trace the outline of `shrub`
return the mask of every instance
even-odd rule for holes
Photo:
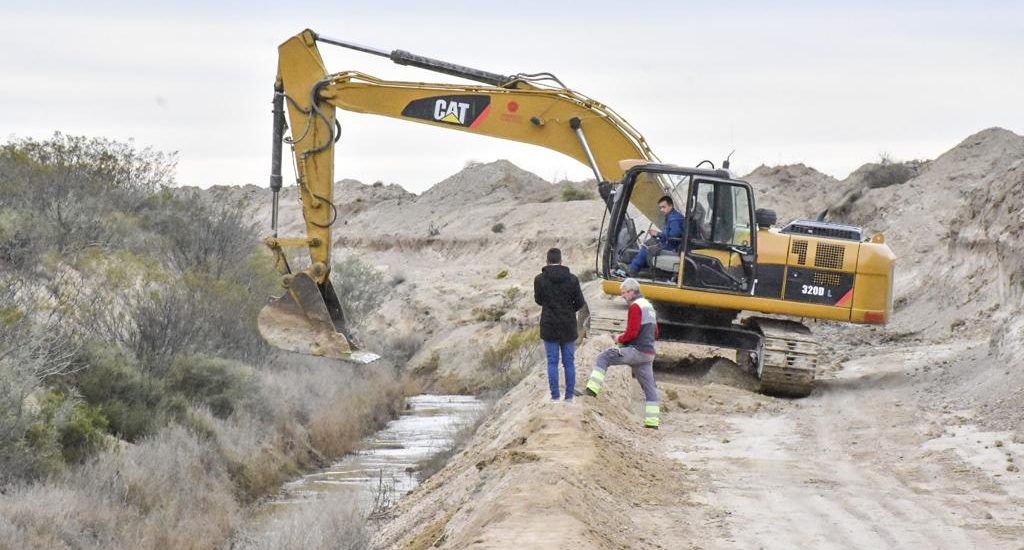
[[[499,279],[503,279],[508,278],[510,274],[509,270],[505,269],[503,269],[497,274],[496,278]]]
[[[530,329],[511,334],[502,339],[496,346],[491,347],[484,352],[481,362],[483,369],[494,372],[494,388],[504,390],[513,387],[527,374],[530,368],[541,358],[539,333],[538,329]]]
[[[89,463],[68,479],[67,484],[78,492],[99,497],[119,507],[132,516],[135,521],[118,527],[130,530],[124,547],[176,548],[219,547],[241,522],[240,508],[222,459],[210,442],[202,441],[181,426],[169,426],[152,437],[143,440],[116,453],[108,453]],[[101,526],[108,529],[115,526]]]
[[[71,411],[58,428],[62,454],[65,461],[70,464],[80,463],[91,456],[107,447],[107,431],[109,424],[102,410],[98,407],[93,407],[80,402],[75,402],[72,406]]]
[[[917,176],[923,162],[917,161],[900,162],[893,160],[888,154],[882,153],[877,163],[867,164],[856,172],[861,178],[867,188],[878,188],[901,184]]]
[[[382,353],[393,361],[396,366],[404,366],[423,346],[425,338],[421,333],[404,333],[389,335],[385,340]]]
[[[29,298],[32,294],[23,279],[7,277],[0,271],[0,485],[19,479],[33,479],[60,471],[64,464],[60,440],[61,423],[75,411],[52,408],[44,410],[48,397],[46,386],[58,377],[74,370],[73,357],[77,349],[73,338],[59,313],[47,303]]]
[[[221,279],[230,272],[246,268],[247,258],[258,244],[257,224],[245,209],[246,205],[208,199],[196,192],[182,194],[166,190],[148,197],[143,214],[144,228],[160,236],[160,248],[167,263],[182,273],[191,272],[208,274],[215,279]]]
[[[475,307],[473,311],[475,315],[475,319],[479,321],[498,321],[515,306],[522,294],[522,289],[517,286],[511,286],[502,293],[500,303],[495,305],[484,307]]]
[[[585,200],[591,200],[595,198],[594,193],[568,186],[562,190],[562,200],[566,202],[570,201]]]
[[[391,290],[383,272],[364,262],[356,256],[348,256],[335,263],[331,278],[337,296],[348,321],[357,326],[364,323],[369,313],[379,307],[389,294]]]
[[[495,224],[494,224],[491,229],[493,233],[502,233],[505,229],[505,224],[499,222]]]
[[[144,374],[138,362],[121,348],[94,343],[87,346],[78,359],[84,366],[70,378],[70,382],[76,387],[86,402],[102,410],[109,423],[110,432],[122,438],[132,442],[156,432],[166,421],[166,387],[162,381]]]
[[[172,185],[176,157],[147,149],[137,150],[134,145],[104,139],[67,136],[57,133],[47,140],[24,139],[12,141],[0,147],[0,173],[4,173],[2,209],[29,213],[33,220],[32,237],[26,241],[24,233],[17,233],[0,245],[8,253],[25,246],[52,248],[65,255],[93,246],[106,246],[123,241],[130,233],[113,212],[135,212],[145,197],[162,186]]]
[[[216,417],[225,418],[233,414],[247,398],[256,392],[252,368],[238,362],[199,354],[175,358],[168,374],[168,384],[171,389],[180,393],[194,402],[208,407]]]

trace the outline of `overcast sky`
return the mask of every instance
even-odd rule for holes
[[[743,175],[760,164],[803,163],[840,178],[884,154],[896,160],[936,157],[974,132],[997,125],[1024,134],[1024,2],[678,2],[609,2],[561,3],[549,1],[479,2],[297,1],[272,3],[183,0],[175,2],[0,2],[0,138],[50,136],[53,132],[110,138],[179,154],[178,181],[182,185],[267,184],[270,164],[271,98],[278,44],[307,27],[325,35],[390,50],[399,49],[503,74],[551,71],[570,87],[612,107],[642,133],[663,161],[692,166],[708,157],[717,163],[734,148],[733,170]],[[567,157],[535,147],[388,119],[339,111],[344,133],[336,154],[336,177],[393,183],[419,193],[473,161],[506,159],[549,180],[589,178],[591,171]],[[450,77],[395,65],[384,59],[320,44],[329,71],[359,70],[387,79],[458,82]]]

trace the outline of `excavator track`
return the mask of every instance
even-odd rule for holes
[[[626,327],[627,311],[627,305],[621,300],[615,300],[601,296],[595,300],[591,300],[585,308],[579,312],[577,319],[581,336],[593,336],[599,334],[612,334],[624,332]]]
[[[817,362],[817,344],[809,328],[796,321],[751,316],[743,321],[743,328],[733,324],[731,337],[742,331],[749,335],[748,344],[760,337],[758,351],[752,352],[755,346],[737,350],[737,363],[755,372],[760,380],[760,392],[765,394],[790,397],[805,397],[813,391]],[[579,313],[580,335],[593,336],[604,333],[620,333],[625,330],[626,306],[621,300],[591,300],[590,307]],[[698,342],[686,339],[678,339],[671,336],[671,324],[662,324],[662,340],[708,345],[708,342]]]
[[[817,363],[817,344],[809,328],[798,322],[777,319],[759,318],[752,318],[747,321],[748,326],[755,326],[764,337],[762,350],[758,363],[758,375],[761,393],[793,397],[805,397],[813,390]]]

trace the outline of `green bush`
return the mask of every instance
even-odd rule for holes
[[[63,464],[76,464],[106,448],[108,422],[100,408],[91,406],[70,398],[61,392],[51,391],[45,394],[35,421],[29,427],[26,439],[40,461],[42,473],[47,473],[63,469]]]
[[[72,381],[87,403],[102,410],[109,424],[110,432],[128,441],[133,442],[157,432],[166,422],[168,415],[167,388],[163,382],[144,373],[137,360],[122,349],[115,346],[94,343],[87,346],[78,360],[82,368],[72,376]]]
[[[582,190],[567,186],[562,190],[562,200],[568,202],[568,201],[587,200],[591,200],[595,198],[594,193],[588,191]]]
[[[216,417],[223,418],[231,416],[248,398],[256,393],[257,389],[252,368],[239,362],[197,354],[175,358],[169,371],[168,382],[170,388],[199,404],[207,406]]]
[[[73,413],[60,427],[59,434],[63,457],[68,464],[79,464],[107,447],[107,431],[109,427],[109,423],[101,408],[78,402],[74,404]]]
[[[504,223],[499,222],[499,223],[494,224],[491,229],[493,233],[502,233],[505,229],[506,227]]]

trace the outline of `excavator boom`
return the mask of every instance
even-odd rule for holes
[[[541,146],[565,154],[592,168],[599,185],[619,180],[625,172],[619,162],[628,158],[648,163],[656,158],[641,135],[609,107],[563,86],[545,85],[535,76],[521,75],[509,77],[399,51],[388,52],[337,40],[319,37],[309,29],[281,44],[275,92],[274,147],[270,188],[274,191],[273,234],[264,241],[274,253],[277,270],[282,274],[285,294],[271,302],[260,315],[259,324],[263,337],[278,348],[350,360],[361,357],[330,283],[331,227],[338,221],[333,196],[334,145],[341,133],[335,115],[335,108],[378,115]],[[355,71],[328,74],[316,45],[320,41],[388,57],[396,62],[481,82],[471,85],[386,81]],[[281,141],[290,142],[298,174],[298,184],[306,228],[306,238],[280,238],[277,234],[277,194],[281,187]],[[631,195],[635,205],[652,220],[656,217],[656,201],[666,190],[654,184],[638,186]],[[284,251],[286,247],[307,248],[311,266],[296,274],[288,264]],[[286,109],[292,135],[284,138]]]

